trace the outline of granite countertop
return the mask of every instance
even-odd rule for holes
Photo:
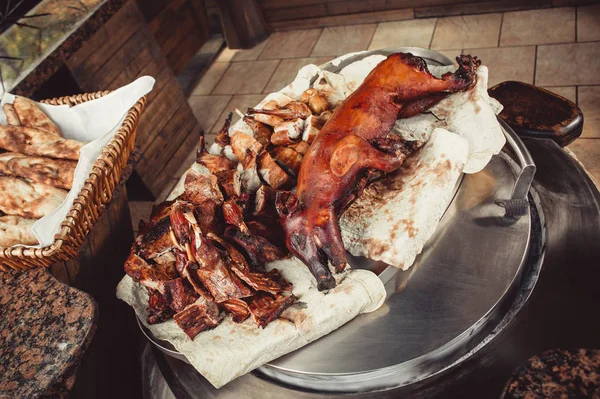
[[[573,350],[562,350],[554,349],[532,357],[516,371],[514,375],[508,382],[504,389],[503,398],[596,398],[600,397],[600,351],[583,349]]]
[[[76,370],[95,333],[97,316],[97,305],[90,295],[59,282],[44,267],[32,270],[20,271],[0,272],[0,397],[14,398],[65,397],[74,384]]]
[[[14,25],[0,35],[0,58],[0,70],[1,78],[0,97],[5,91],[24,96],[30,96],[63,65],[63,62],[79,49],[85,41],[101,28],[108,19],[124,4],[127,0],[43,0],[26,15],[50,13],[46,15],[32,18],[22,18],[19,22],[34,26],[40,29]]]

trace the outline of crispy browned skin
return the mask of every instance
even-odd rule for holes
[[[373,169],[388,172],[398,169],[408,154],[407,147],[389,144],[390,138],[389,133],[398,117],[406,118],[425,111],[450,93],[466,90],[475,83],[475,73],[480,62],[474,57],[463,55],[457,59],[460,66],[456,73],[447,73],[440,79],[431,76],[423,59],[405,53],[398,53],[390,56],[379,64],[367,77],[361,86],[340,105],[322,129],[304,157],[299,173],[296,198],[292,193],[279,193],[277,200],[279,213],[286,232],[286,242],[289,249],[307,265],[316,279],[320,290],[334,288],[335,281],[327,266],[329,260],[338,272],[346,266],[346,256],[339,231],[338,220],[340,210],[348,205],[358,182],[367,170]]]
[[[263,328],[272,321],[280,316],[284,310],[293,304],[297,299],[295,296],[288,293],[279,293],[275,295],[271,295],[265,292],[259,291],[249,301],[249,307],[251,315],[257,325]]]

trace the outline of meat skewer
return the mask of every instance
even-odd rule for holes
[[[339,106],[324,126],[304,157],[298,176],[297,193],[279,192],[276,201],[281,221],[284,227],[288,249],[305,263],[317,280],[318,290],[335,288],[335,280],[328,268],[329,261],[338,273],[346,267],[346,254],[341,238],[338,222],[341,210],[349,205],[348,199],[355,195],[356,186],[366,170],[373,169],[388,173],[398,170],[411,149],[399,142],[390,147],[390,132],[397,118],[406,118],[422,112],[434,105],[450,93],[467,90],[474,85],[476,78],[475,74],[480,62],[476,57],[461,55],[457,60],[460,68],[454,73],[446,73],[439,79],[430,74],[424,60],[409,53],[397,53],[390,56],[379,64],[367,77],[360,87]]]

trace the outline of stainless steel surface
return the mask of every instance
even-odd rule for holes
[[[400,386],[426,378],[448,367],[474,349],[498,323],[519,293],[521,273],[529,242],[530,215],[510,224],[503,223],[502,210],[493,204],[496,198],[506,198],[512,191],[518,166],[506,154],[494,157],[483,172],[465,177],[435,234],[413,267],[406,272],[390,268],[383,263],[350,257],[350,263],[355,267],[367,268],[381,274],[389,296],[384,307],[376,312],[361,316],[325,337],[260,369],[268,377],[296,386],[307,386],[323,391],[360,392],[392,386]],[[186,361],[166,343],[156,341],[145,328],[141,329],[159,349],[168,355]]]
[[[437,51],[416,47],[395,47],[391,48],[360,52],[343,59],[336,65],[331,61],[319,66],[323,69],[333,72],[338,72],[345,67],[357,61],[373,55],[381,55],[388,56],[388,55],[400,52],[409,53],[422,58],[430,65],[435,65],[440,66],[452,64],[452,60]]]
[[[145,399],[176,399],[169,385],[159,367],[149,342],[144,342],[141,357],[141,368],[143,377],[142,380],[142,397]]]
[[[141,322],[137,314],[135,315],[137,323],[144,336],[157,348],[162,352],[169,356],[182,361],[188,364],[190,364],[186,357],[178,351],[176,349],[172,344],[167,341],[160,340],[153,336],[153,335]]]

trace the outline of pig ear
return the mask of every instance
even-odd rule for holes
[[[277,191],[275,198],[275,203],[277,212],[280,218],[285,218],[289,216],[294,213],[297,207],[298,203],[298,198],[293,192],[289,191],[282,191]]]

